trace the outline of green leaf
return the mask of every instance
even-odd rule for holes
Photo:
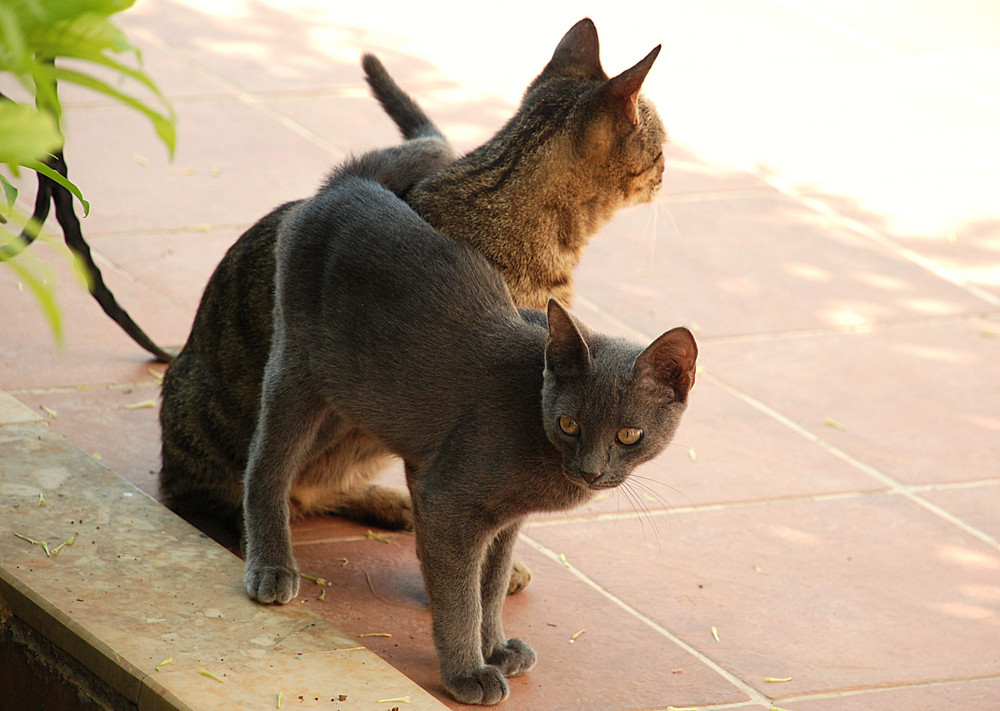
[[[22,253],[18,259],[3,262],[12,269],[19,279],[33,294],[42,312],[52,331],[56,341],[60,346],[63,341],[63,332],[61,315],[55,296],[54,283],[46,264],[29,253]],[[5,247],[12,242],[20,241],[20,237],[11,233],[5,229],[1,229],[0,234]],[[7,301],[4,306],[5,310],[12,307],[11,302]]]
[[[68,57],[88,59],[109,50],[117,53],[132,49],[123,31],[107,18],[92,14],[86,14],[72,19],[39,26],[26,34],[26,41],[37,55],[44,57]]]
[[[81,203],[83,207],[85,216],[89,214],[90,206],[89,202],[83,198],[82,194],[77,186],[62,175],[45,164],[38,161],[25,161],[22,165],[46,176],[64,187],[72,193]]]
[[[59,149],[64,143],[54,118],[50,114],[41,113],[32,107],[12,102],[0,102],[0,164],[17,165],[43,157]]]
[[[18,194],[17,188],[13,185],[2,175],[0,175],[0,189],[5,197],[6,201],[6,209],[1,214],[5,215],[7,213],[12,209]]]
[[[95,14],[107,17],[134,6],[135,0],[44,0],[44,12],[47,22],[51,23],[61,20],[72,19],[85,14]]]
[[[103,81],[78,71],[56,67],[55,72],[56,78],[61,81],[68,81],[104,94],[146,115],[152,123],[157,134],[167,147],[172,159],[176,137],[174,125],[172,119],[157,112],[138,99],[119,91]]]

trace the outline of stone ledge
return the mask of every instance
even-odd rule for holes
[[[409,696],[408,710],[445,708],[439,701],[371,652],[353,642],[313,612],[298,606],[264,607],[249,601],[242,587],[242,561],[50,429],[39,416],[6,393],[0,392],[0,603],[0,608],[24,622],[141,710],[275,709],[279,692],[289,702],[308,701],[307,707],[349,710],[387,707],[377,701]]]

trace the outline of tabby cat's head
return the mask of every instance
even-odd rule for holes
[[[536,131],[558,130],[564,132],[566,152],[564,169],[593,177],[593,184],[618,191],[621,205],[650,201],[660,188],[664,169],[663,146],[667,139],[667,133],[653,104],[640,93],[641,86],[660,50],[659,45],[633,67],[612,78],[608,77],[601,65],[597,32],[592,20],[585,18],[572,27],[558,44],[549,63],[526,90],[517,118],[520,125]]]
[[[563,469],[566,476],[579,486],[593,490],[607,489],[621,484],[636,466],[658,455],[670,443],[686,405],[688,393],[694,382],[697,347],[693,336],[686,328],[678,327],[663,334],[644,350],[628,341],[595,335],[574,320],[555,299],[548,303],[549,336],[546,348],[543,394],[543,417],[548,438],[563,455]]]

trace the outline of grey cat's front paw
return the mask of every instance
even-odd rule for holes
[[[514,638],[508,640],[505,644],[494,649],[487,659],[487,663],[500,669],[505,676],[510,677],[518,676],[530,670],[537,663],[537,655],[529,645],[520,639]]]
[[[256,566],[252,567],[248,564],[245,576],[245,583],[248,594],[253,599],[263,604],[285,604],[298,594],[299,586],[299,573],[294,567],[276,566]]]
[[[521,561],[515,559],[511,573],[507,595],[512,595],[521,592],[529,583],[532,577],[530,569]]]
[[[446,679],[444,681],[446,688],[455,699],[465,704],[494,705],[506,699],[509,694],[509,686],[503,673],[497,666],[484,666],[471,676]]]

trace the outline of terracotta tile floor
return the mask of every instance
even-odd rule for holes
[[[621,213],[591,244],[578,270],[578,314],[593,326],[645,339],[681,322],[698,330],[704,368],[674,447],[638,473],[630,489],[569,515],[533,519],[518,550],[536,579],[506,606],[507,631],[533,641],[541,659],[534,672],[513,681],[509,707],[523,710],[717,708],[847,711],[858,709],[995,711],[1000,703],[1000,329],[1000,71],[1000,14],[995,3],[746,2],[653,2],[569,10],[516,2],[482,11],[469,4],[330,7],[324,2],[145,0],[121,19],[178,113],[178,152],[171,163],[144,120],[79,90],[67,91],[68,161],[93,210],[83,227],[119,300],[157,341],[174,347],[184,342],[203,285],[220,256],[241,231],[278,202],[307,195],[345,154],[397,141],[395,131],[363,89],[358,56],[376,50],[463,151],[498,129],[565,30],[587,11],[599,26],[606,69],[620,72],[662,41],[664,48],[645,86],[672,133],[664,189],[656,204]],[[48,408],[51,426],[154,496],[159,437],[155,407],[125,408],[156,398],[155,366],[82,293],[56,250],[31,248],[54,265],[66,327],[65,345],[59,350],[11,271],[0,269],[4,314],[0,347],[0,386],[33,408]],[[360,639],[442,699],[412,537],[391,534],[383,544],[351,522],[310,518],[295,527],[302,570],[332,581],[323,601],[314,582],[303,583],[302,599],[349,635],[392,634]]]

